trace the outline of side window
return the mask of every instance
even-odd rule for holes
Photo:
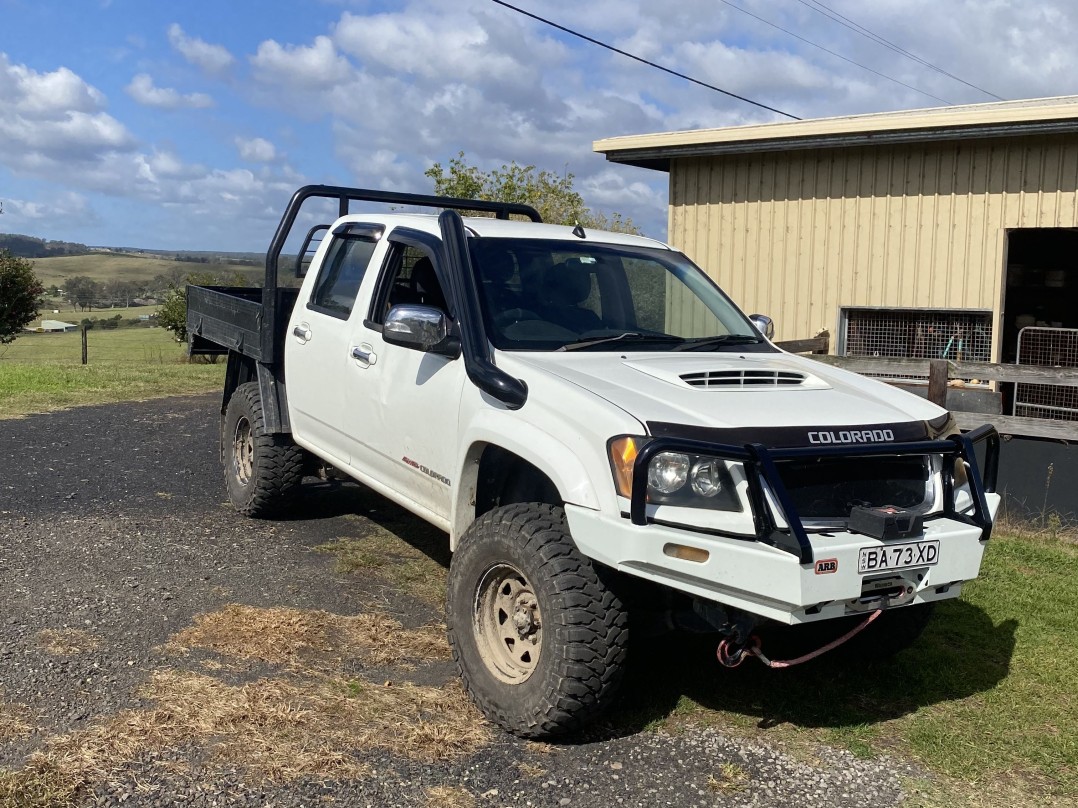
[[[361,283],[377,243],[375,240],[360,236],[347,235],[337,238],[332,245],[320,270],[308,306],[340,319],[347,319],[351,312]]]
[[[387,258],[384,271],[385,276],[381,285],[379,297],[374,303],[371,314],[371,321],[380,324],[384,322],[386,313],[394,306],[405,304],[431,306],[449,314],[451,310],[436,274],[431,256],[421,249],[410,245],[394,244]]]

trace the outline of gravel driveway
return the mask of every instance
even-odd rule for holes
[[[312,483],[302,511],[291,521],[255,522],[238,517],[227,506],[216,454],[217,396],[198,396],[83,408],[0,423],[0,805],[220,805],[475,806],[888,806],[901,802],[901,779],[915,773],[898,760],[862,760],[825,747],[794,756],[764,743],[689,725],[672,735],[648,729],[643,718],[632,731],[598,726],[587,738],[556,745],[523,743],[488,726],[463,699],[445,651],[435,589],[444,570],[446,537],[354,483]]]

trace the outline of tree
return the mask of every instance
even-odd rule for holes
[[[568,172],[560,175],[548,170],[539,170],[534,165],[520,166],[515,161],[486,173],[466,162],[464,151],[449,161],[448,171],[438,162],[425,171],[425,176],[434,180],[435,194],[473,199],[527,204],[537,208],[545,222],[568,225],[580,224],[586,228],[611,230],[630,233],[640,232],[631,219],[615,213],[608,216],[587,207],[582,197],[573,187],[574,174]]]
[[[77,276],[65,279],[64,289],[68,302],[74,306],[79,306],[85,311],[88,307],[92,311],[94,303],[102,295],[100,283],[86,276]]]
[[[25,326],[38,316],[38,300],[44,289],[41,283],[33,271],[33,262],[15,256],[6,250],[0,250],[0,345],[12,342]]]
[[[186,321],[187,307],[185,287],[170,286],[163,299],[157,313],[157,319],[159,324],[168,330],[175,332],[177,341],[187,342]]]

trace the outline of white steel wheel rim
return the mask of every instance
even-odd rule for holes
[[[253,474],[254,441],[250,421],[242,416],[237,422],[233,438],[233,465],[236,478],[240,484],[247,486]]]
[[[497,679],[508,684],[520,684],[529,678],[537,666],[542,644],[542,617],[534,590],[521,571],[511,564],[499,563],[489,568],[480,579],[476,592],[473,626],[479,652],[486,666]]]

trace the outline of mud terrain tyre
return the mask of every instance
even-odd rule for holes
[[[496,508],[479,517],[463,536],[450,564],[447,599],[448,638],[464,685],[479,709],[491,720],[513,734],[528,738],[547,737],[575,730],[608,704],[620,683],[625,661],[628,635],[626,612],[618,598],[601,582],[589,560],[575,549],[561,507],[535,504],[517,504]]]
[[[304,451],[284,435],[266,434],[259,384],[252,382],[238,386],[227,404],[222,431],[224,473],[229,499],[239,512],[249,517],[264,518],[280,515],[294,502],[303,477]]]

